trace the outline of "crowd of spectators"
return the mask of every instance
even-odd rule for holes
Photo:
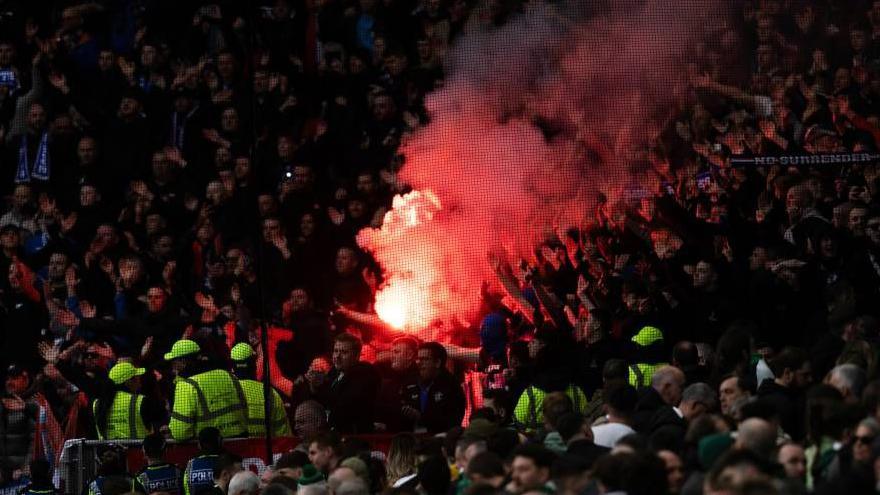
[[[354,241],[360,228],[380,225],[394,194],[407,190],[398,180],[400,140],[429,120],[422,98],[443,82],[443,56],[464,29],[494,29],[520,10],[520,2],[451,0],[306,0],[185,2],[107,1],[0,2],[0,188],[7,199],[0,214],[0,366],[6,384],[0,408],[0,485],[27,475],[29,460],[47,454],[46,438],[96,438],[91,402],[107,393],[109,366],[128,359],[148,369],[141,388],[153,405],[167,405],[173,385],[165,354],[179,338],[194,339],[212,362],[228,361],[232,344],[249,341],[269,363],[271,381],[282,393],[304,452],[287,454],[269,473],[294,471],[304,495],[394,493],[663,493],[873,493],[880,482],[880,378],[878,368],[880,281],[880,2],[823,0],[744,0],[687,71],[693,93],[648,152],[658,190],[601,202],[588,224],[547,239],[524,262],[489,256],[503,293],[485,292],[486,315],[478,327],[455,333],[472,338],[424,343],[416,335],[393,338],[369,316],[382,269]],[[385,463],[374,464],[355,435],[397,432]],[[298,484],[261,487],[244,473],[221,492],[289,494]],[[793,166],[735,162],[731,158],[829,156],[838,158]]]

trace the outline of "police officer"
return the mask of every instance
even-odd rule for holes
[[[40,458],[32,461],[29,466],[30,470],[30,481],[24,489],[18,493],[21,495],[53,495],[58,493],[51,479],[50,465],[47,459]]]
[[[214,427],[207,427],[199,431],[198,437],[199,453],[193,458],[188,461],[183,478],[184,495],[195,495],[211,489],[215,486],[214,476],[215,468],[222,453],[222,437],[220,431]]]
[[[635,349],[634,354],[634,363],[629,366],[628,379],[629,384],[637,388],[647,387],[651,386],[652,378],[655,371],[668,364],[664,358],[666,352],[663,333],[659,328],[652,326],[644,326],[631,339]]]
[[[177,441],[193,439],[199,431],[206,427],[216,427],[224,437],[246,437],[248,429],[247,406],[243,389],[237,378],[229,371],[207,361],[198,359],[201,349],[195,341],[183,339],[176,342],[165,356],[165,360],[172,362],[172,371],[176,374],[174,392],[174,399],[169,427],[172,437]]]
[[[135,476],[146,489],[148,493],[163,492],[172,495],[181,495],[181,470],[176,466],[165,461],[166,442],[162,434],[154,433],[147,436],[144,440],[142,448],[148,464]]]
[[[105,440],[128,439],[132,438],[141,439],[147,435],[149,429],[147,425],[153,421],[145,421],[145,412],[147,417],[154,416],[160,413],[150,413],[156,406],[148,406],[149,401],[145,401],[145,396],[138,393],[141,386],[141,377],[145,372],[145,368],[138,368],[129,362],[121,362],[112,367],[109,373],[109,377],[114,386],[100,397],[93,402],[92,407],[99,439]]]
[[[112,445],[101,455],[96,478],[89,483],[85,490],[85,495],[121,495],[127,493],[136,493],[147,494],[146,490],[137,479],[131,476],[126,470],[125,448],[118,445]]]
[[[256,375],[256,354],[250,345],[246,343],[238,343],[232,349],[230,353],[236,375],[244,391],[248,409],[248,432],[251,437],[265,437],[265,413],[264,384],[254,379]],[[272,437],[291,436],[292,433],[281,395],[272,387],[271,421]]]

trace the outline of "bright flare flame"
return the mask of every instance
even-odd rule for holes
[[[385,215],[381,229],[364,229],[358,235],[358,243],[375,254],[385,273],[385,284],[377,291],[375,309],[379,318],[395,329],[411,333],[423,330],[445,314],[437,305],[447,297],[437,263],[443,263],[435,241],[430,239],[435,232],[428,225],[442,208],[440,201],[432,192],[425,190],[395,196],[392,209]]]

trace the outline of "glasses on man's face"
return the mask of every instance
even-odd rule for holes
[[[866,229],[871,230],[880,230],[880,223],[869,223],[866,225]]]
[[[874,436],[856,436],[855,438],[856,442],[865,445],[871,445],[873,442],[875,438]]]

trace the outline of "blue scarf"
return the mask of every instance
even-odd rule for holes
[[[44,132],[41,137],[36,154],[36,161],[32,171],[28,159],[28,155],[27,134],[23,134],[20,142],[17,173],[16,174],[15,183],[28,183],[32,179],[43,181],[48,181],[50,176],[50,163],[48,145],[48,133]]]

